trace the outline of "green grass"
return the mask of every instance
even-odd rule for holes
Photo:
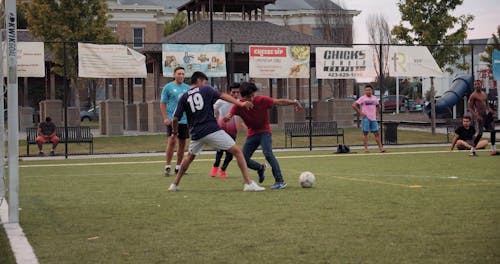
[[[2,225],[0,225],[0,263],[5,264],[12,264],[16,263],[6,234],[4,229]]]
[[[113,153],[128,153],[151,152],[161,152],[165,150],[166,138],[165,134],[158,134],[154,135],[126,136],[107,136],[94,138],[94,154]],[[426,143],[441,143],[446,142],[446,135],[442,134],[437,134],[433,135],[429,132],[398,130],[398,144]],[[362,145],[361,132],[359,128],[347,128],[345,131],[345,143],[348,145]],[[313,137],[313,146],[319,147],[324,146],[337,146],[336,137]],[[69,143],[68,148],[68,154],[89,154],[89,144],[83,144]],[[283,130],[277,129],[273,129],[273,146],[276,148],[285,148],[285,138]],[[293,147],[309,147],[309,137],[293,138]],[[21,155],[26,155],[26,140],[20,140],[20,145],[19,150]],[[245,139],[245,132],[241,131],[238,137],[238,142],[241,146]],[[64,145],[62,142],[57,148],[56,152],[60,155],[64,155]],[[35,156],[38,152],[36,145],[30,145],[30,154]],[[376,144],[371,134],[369,139],[369,144]],[[50,149],[50,145],[45,145],[44,148],[47,153]],[[290,141],[287,145],[290,146]]]
[[[499,158],[489,156],[483,151],[478,158],[470,158],[463,152],[448,152],[442,147],[443,152],[422,152],[414,154],[404,154],[410,149],[391,149],[390,153],[369,155],[357,154],[333,155],[330,151],[276,152],[289,187],[285,190],[256,193],[242,193],[241,177],[234,162],[229,166],[227,180],[209,178],[208,174],[213,156],[201,155],[192,165],[181,184],[182,192],[169,193],[165,190],[173,179],[162,177],[163,157],[30,161],[20,161],[20,186],[21,224],[41,263],[500,263],[500,199]],[[312,189],[301,189],[297,181],[299,173],[306,170],[314,171],[318,184]],[[269,171],[264,186],[268,187],[274,182]]]

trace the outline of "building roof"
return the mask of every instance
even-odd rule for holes
[[[240,45],[233,45],[234,52],[248,51],[248,44],[289,45],[311,44],[316,45],[324,45],[329,43],[325,40],[321,39],[264,21],[226,21],[214,20],[213,25],[214,43],[220,43],[229,44],[232,40]],[[192,44],[205,44],[210,42],[210,21],[204,20],[195,23],[177,32],[166,37],[163,42],[166,43]]]
[[[266,9],[270,11],[283,11],[304,10],[320,10],[324,9],[335,10],[342,9],[342,8],[330,0],[277,0],[275,4],[266,5]]]
[[[163,7],[167,9],[176,9],[180,6],[184,5],[186,3],[190,1],[188,0],[116,0],[117,4],[125,6],[126,5],[149,6],[156,6]]]

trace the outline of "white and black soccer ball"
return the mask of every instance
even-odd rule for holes
[[[304,188],[310,188],[314,185],[316,180],[314,175],[312,172],[306,171],[304,172],[302,172],[299,177],[299,184]]]

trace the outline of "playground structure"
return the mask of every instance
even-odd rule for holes
[[[473,76],[460,76],[453,80],[450,89],[445,92],[441,97],[436,100],[436,104],[435,108],[436,114],[445,114],[453,112],[453,107],[457,104],[462,100],[464,96],[469,95],[473,92]],[[430,118],[431,112],[431,104],[427,104],[425,108],[424,107],[424,111]]]

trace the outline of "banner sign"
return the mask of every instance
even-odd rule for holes
[[[310,78],[310,46],[249,46],[249,74],[251,78]]]
[[[389,51],[389,75],[393,77],[441,77],[443,74],[427,47],[419,46],[390,46]]]
[[[316,50],[316,75],[318,79],[353,79],[365,77],[372,77],[376,75],[373,65],[372,52],[364,48],[342,48],[318,47]]]
[[[492,55],[492,61],[491,63],[492,65],[493,79],[498,81],[499,79],[500,81],[500,50],[493,50]]]
[[[190,77],[193,72],[200,71],[204,73],[209,77],[225,77],[227,74],[226,69],[225,48],[224,44],[189,45],[181,44],[162,44],[162,54],[163,76],[166,77],[173,77],[173,72],[175,68],[179,66],[185,68],[185,77]]]
[[[45,77],[44,46],[43,42],[17,42],[17,77]],[[5,59],[3,63],[5,70],[7,67],[7,62]],[[6,53],[4,53],[4,58],[6,58]]]
[[[145,56],[138,52],[123,45],[102,45],[82,43],[78,43],[78,77],[97,78],[145,78],[147,75],[145,60]]]

